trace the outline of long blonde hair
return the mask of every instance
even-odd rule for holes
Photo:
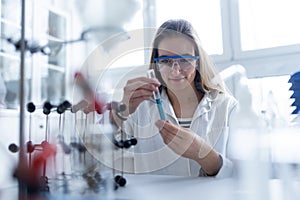
[[[152,52],[150,60],[150,69],[154,69],[157,77],[163,84],[163,81],[159,71],[155,68],[154,58],[158,57],[158,48],[159,44],[164,38],[172,36],[181,36],[186,38],[190,40],[195,46],[195,55],[200,56],[199,60],[197,62],[197,66],[196,73],[194,81],[196,89],[202,93],[206,93],[213,89],[221,92],[225,92],[222,82],[216,72],[215,67],[212,61],[207,53],[203,49],[200,44],[200,41],[195,30],[189,22],[185,20],[180,19],[178,20],[169,20],[163,23],[158,29],[154,38],[152,46]]]

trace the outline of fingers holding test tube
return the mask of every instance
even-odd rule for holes
[[[160,84],[158,80],[153,78],[140,77],[134,79],[128,80],[124,88],[124,92],[122,100],[123,103],[126,104],[129,109],[127,109],[127,113],[125,113],[125,115],[127,114],[128,115],[134,112],[139,105],[139,104],[145,100],[149,100],[153,99],[153,92],[155,92]]]

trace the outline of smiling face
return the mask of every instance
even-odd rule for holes
[[[161,71],[161,76],[166,85],[167,88],[174,90],[181,90],[191,86],[194,87],[194,86],[193,82],[195,77],[196,71],[196,64],[194,63],[189,63],[194,67],[192,67],[188,70],[181,70],[181,66],[177,63],[180,63],[175,61],[173,65],[173,70],[166,72]],[[178,36],[175,36],[171,37],[165,38],[159,43],[158,48],[158,57],[169,56],[182,56],[184,55],[195,56],[195,50],[194,45],[191,41],[186,38]]]

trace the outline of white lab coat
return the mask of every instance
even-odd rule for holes
[[[182,157],[173,152],[163,141],[155,124],[155,123],[159,118],[158,110],[155,103],[151,101],[145,101],[139,105],[139,106],[135,112],[129,116],[128,120],[124,124],[127,133],[133,135],[137,138],[138,142],[133,151],[133,173],[143,173],[187,176],[198,176],[202,174],[200,172],[201,166],[193,160]],[[233,167],[232,163],[227,157],[227,146],[229,134],[229,124],[230,116],[237,103],[234,98],[226,94],[214,90],[209,93],[205,94],[194,113],[192,120],[190,129],[199,135],[219,153],[223,160],[223,163],[217,177],[227,177],[231,175]],[[179,125],[175,114],[167,95],[163,89],[161,96],[166,117],[170,122]]]

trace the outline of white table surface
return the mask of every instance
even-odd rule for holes
[[[163,176],[155,175],[124,175],[128,181],[128,183],[125,188],[121,188],[116,191],[116,197],[128,199],[142,199],[146,200],[155,199],[170,199],[174,200],[189,199],[211,199],[209,200],[218,199],[227,199],[223,197],[232,197],[233,185],[233,179],[217,179],[213,178],[185,177]]]
[[[143,200],[153,199],[157,200],[164,199],[164,200],[169,199],[175,200],[184,199],[207,199],[211,200],[216,199],[226,199],[225,196],[232,197],[233,185],[233,181],[230,179],[201,178],[168,176],[152,175],[139,175],[125,174],[124,176],[127,181],[126,187],[120,187],[109,195],[108,196],[92,192],[88,195],[71,195],[67,194],[65,195],[59,194],[51,190],[50,199],[68,199],[75,200],[84,199],[89,200],[106,199]],[[0,190],[0,199],[8,199],[10,200],[17,199],[17,186]]]
[[[127,181],[126,186],[115,191],[114,191],[109,195],[98,194],[93,192],[83,195],[60,194],[52,190],[50,193],[50,197],[45,199],[66,200],[151,200],[191,200],[195,199],[208,200],[237,200],[241,199],[270,200],[300,199],[300,193],[299,189],[300,185],[300,181],[287,181],[275,179],[269,180],[269,191],[265,191],[266,194],[262,195],[257,193],[252,193],[248,190],[242,190],[239,186],[240,183],[234,179],[221,179],[202,177],[179,177],[171,176],[149,175],[134,175],[124,174]],[[17,199],[17,187],[12,187],[0,190],[0,200],[5,199],[12,200]],[[44,200],[43,198],[39,198],[36,200]]]

